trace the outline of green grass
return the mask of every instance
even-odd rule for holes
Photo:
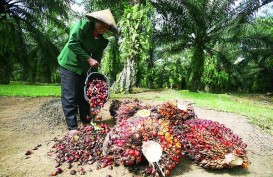
[[[43,84],[39,84],[31,85],[27,83],[21,83],[13,82],[7,85],[0,85],[0,96],[27,96],[32,97],[51,96],[60,96],[61,92],[61,87],[56,85]]]
[[[195,104],[196,107],[211,109],[219,111],[231,112],[242,115],[247,116],[252,123],[261,127],[267,130],[271,133],[273,133],[273,107],[272,98],[262,96],[252,95],[233,95],[221,94],[199,93],[195,93],[184,90],[176,91],[178,90],[169,90],[163,89],[155,90],[139,89],[133,94],[111,94],[111,99],[130,99],[137,98],[141,100],[148,100],[165,101],[177,99],[184,99],[191,102]],[[61,90],[60,86],[56,85],[40,84],[31,85],[26,83],[19,83],[13,82],[8,85],[0,85],[0,96],[28,96],[32,97],[49,96],[60,96]]]

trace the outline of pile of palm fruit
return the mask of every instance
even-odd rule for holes
[[[196,163],[205,168],[211,169],[215,169],[230,168],[237,166],[241,166],[246,169],[249,164],[248,158],[246,156],[246,150],[247,144],[243,143],[241,138],[236,135],[232,133],[231,129],[227,128],[222,124],[208,120],[195,119],[197,120],[189,120],[184,123],[182,127],[181,141],[183,145],[183,149],[189,158],[193,159]]]
[[[246,169],[250,162],[246,155],[246,144],[228,128],[221,124],[208,120],[197,119],[192,105],[186,102],[180,102],[176,101],[164,103],[160,105],[153,106],[142,105],[139,100],[126,101],[120,101],[114,100],[110,108],[110,111],[118,123],[109,134],[106,154],[116,154],[116,158],[120,160],[123,165],[134,165],[139,163],[144,156],[141,148],[143,143],[150,140],[160,143],[163,152],[157,169],[150,164],[144,173],[156,176],[162,175],[166,177],[179,161],[183,155],[191,159],[199,165],[205,168],[212,169],[233,168],[231,167],[240,166]],[[122,149],[117,151],[116,147]],[[136,154],[133,153],[136,149]]]
[[[129,119],[125,122],[116,125],[108,135],[107,140],[104,145],[104,152],[106,156],[114,156],[114,161],[126,166],[136,165],[142,162],[145,158],[142,153],[143,149],[142,148],[143,142],[148,142],[146,141],[151,140],[160,144],[163,152],[161,158],[158,162],[158,167],[162,170],[157,171],[153,168],[152,164],[148,165],[143,171],[144,174],[151,174],[159,177],[159,171],[167,175],[169,174],[171,169],[178,163],[180,158],[182,157],[181,144],[178,140],[178,138],[174,136],[173,130],[170,124],[169,120],[159,120],[155,118],[150,117],[146,117],[134,116]],[[147,115],[148,110],[145,110]]]
[[[109,133],[110,129],[109,125],[103,124],[99,124],[96,128],[91,125],[84,127],[79,128],[78,133],[72,136],[68,134],[61,139],[54,138],[54,143],[51,152],[55,153],[56,168],[52,173],[51,171],[51,176],[55,176],[63,171],[61,168],[61,164],[67,163],[68,168],[71,170],[70,174],[76,174],[77,170],[81,174],[83,174],[87,171],[82,168],[77,167],[87,164],[91,165],[96,162],[98,162],[97,168],[101,168],[100,160],[102,157],[102,146],[104,142],[105,136]]]
[[[75,157],[72,160],[74,162],[91,164],[97,161],[97,168],[103,168],[113,164],[136,167],[145,164],[144,168],[139,168],[141,173],[145,175],[158,176],[166,176],[170,174],[172,170],[179,162],[183,156],[190,158],[199,165],[205,168],[212,169],[233,168],[231,167],[240,166],[246,169],[250,162],[246,155],[246,144],[228,128],[223,125],[213,121],[198,119],[191,104],[184,102],[174,101],[152,106],[142,104],[141,100],[124,100],[123,101],[113,100],[110,106],[110,114],[116,120],[116,125],[111,129],[106,125],[101,126],[100,135],[95,136],[94,129],[89,128],[90,133],[84,129],[79,131],[83,131],[78,138],[79,145],[75,146],[70,144],[71,140],[64,139],[56,143],[57,151],[57,156],[58,162],[71,161],[69,153]],[[156,146],[152,146],[145,150],[144,147],[151,142],[161,149],[156,151]],[[78,159],[75,156],[75,151],[82,155]],[[63,142],[67,142],[63,148]],[[91,138],[88,134],[92,134]],[[72,149],[68,150],[70,146]]]

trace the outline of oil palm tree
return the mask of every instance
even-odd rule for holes
[[[68,17],[67,12],[69,8],[69,0],[42,0],[44,1],[36,0],[2,0],[0,3],[0,34],[1,32],[0,51],[1,66],[0,70],[1,74],[0,83],[9,83],[10,77],[14,63],[18,63],[22,68],[23,75],[27,76],[30,64],[34,62],[35,58],[30,57],[30,49],[35,48],[36,51],[39,51],[40,58],[45,61],[46,65],[43,67],[49,67],[52,65],[57,64],[56,59],[58,53],[58,49],[51,38],[45,33],[45,30],[49,24],[65,29],[65,23]]]
[[[174,51],[181,50],[188,48],[192,49],[193,53],[191,60],[191,65],[188,77],[188,87],[191,91],[195,91],[202,89],[201,80],[204,68],[205,55],[219,55],[217,54],[223,50],[217,50],[222,46],[230,43],[237,46],[241,44],[242,40],[239,36],[245,30],[244,25],[250,23],[253,19],[253,14],[261,7],[271,2],[270,0],[265,0],[261,1],[257,0],[251,1],[240,1],[240,3],[236,0],[175,0],[171,1],[167,0],[153,0],[153,5],[157,8],[157,12],[163,17],[160,30],[157,35],[161,36],[157,38],[162,44],[171,44]],[[259,40],[259,44],[263,44],[263,40]],[[228,57],[220,57],[224,60]]]
[[[261,17],[256,19],[253,23],[249,24],[248,30],[243,33],[237,37],[241,40],[240,46],[241,54],[241,58],[240,62],[237,62],[236,67],[240,68],[242,79],[244,84],[247,91],[262,92],[273,92],[272,80],[273,82],[273,69],[272,71],[273,65],[273,33],[272,29],[273,23],[273,17]],[[260,40],[262,42],[262,46],[261,44]]]

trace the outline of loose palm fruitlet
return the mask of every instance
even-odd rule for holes
[[[95,162],[100,162],[100,158],[102,157],[102,147],[104,140],[110,129],[106,124],[99,124],[101,125],[97,125],[101,128],[99,130],[95,130],[95,128],[91,125],[87,125],[89,126],[79,128],[79,129],[78,133],[72,136],[68,135],[68,134],[63,137],[63,138],[59,140],[55,137],[55,143],[52,147],[55,154],[56,167],[60,167],[63,163],[67,162],[70,168],[74,162],[78,165],[88,164],[92,164]]]
[[[192,159],[198,164],[202,167],[209,169],[214,169],[231,168],[236,166],[240,166],[246,169],[250,163],[246,155],[246,150],[247,144],[243,143],[241,138],[240,138],[229,129],[222,124],[209,120],[195,119],[197,120],[189,120],[184,123],[182,128],[181,137],[182,137],[181,141],[186,152],[186,155]]]
[[[97,79],[95,79],[89,82],[88,81],[88,86],[86,92],[87,97],[89,98],[90,110],[91,114],[95,115],[99,113],[101,108],[105,105],[104,104],[108,99],[109,94],[109,90],[107,82]]]

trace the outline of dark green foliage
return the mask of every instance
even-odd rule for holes
[[[109,79],[111,84],[116,81],[116,75],[122,71],[122,67],[120,55],[118,41],[117,43],[118,39],[115,37],[109,37],[109,43],[107,49],[107,51],[105,51],[104,58],[102,61],[102,68],[100,69],[100,73],[101,72],[108,76]]]
[[[205,64],[204,71],[202,79],[202,83],[205,87],[205,91],[210,92],[214,92],[218,93],[223,92],[230,91],[236,86],[231,82],[230,81],[232,77],[231,74],[226,72],[224,67],[217,63],[216,57],[211,57],[213,58],[206,58],[205,60]]]
[[[142,82],[140,83],[140,87],[149,87],[151,84],[152,88],[166,88],[181,89],[185,89],[186,87],[186,83],[185,81],[190,64],[188,59],[191,55],[189,51],[184,51],[175,55],[170,56],[166,54],[160,55],[162,54],[158,51],[153,54],[155,54],[154,58],[156,58],[160,57],[160,59],[155,60],[152,62],[153,66],[154,67],[150,68],[147,67],[145,62],[141,63],[142,68],[148,68],[148,70],[143,71],[145,76],[148,76],[144,78],[142,78]],[[151,76],[151,80],[147,80],[150,78]]]
[[[24,1],[18,0],[3,0],[0,8],[2,9],[0,19],[1,23],[0,28],[1,37],[0,46],[0,55],[1,59],[7,61],[3,67],[5,70],[6,76],[0,75],[0,81],[5,80],[10,80],[7,76],[11,76],[13,70],[16,72],[18,77],[18,72],[20,72],[20,80],[36,82],[35,81],[51,82],[51,75],[58,65],[56,58],[59,52],[58,48],[56,45],[58,37],[56,33],[52,35],[48,33],[50,29],[57,28],[65,29],[66,27],[63,23],[69,18],[66,11],[69,7],[69,1],[57,0],[45,0],[41,1],[37,0],[28,0]],[[14,70],[16,65],[19,65],[20,71]]]
[[[272,16],[260,17],[255,17],[255,12],[271,0],[255,1],[244,0],[239,2],[234,0],[215,0],[211,1],[203,0],[155,0],[151,1],[121,0],[88,1],[84,0],[82,4],[87,11],[100,10],[110,8],[115,18],[121,32],[116,36],[107,36],[110,40],[100,71],[107,75],[111,81],[111,84],[115,82],[129,60],[133,60],[134,67],[131,71],[135,77],[133,83],[136,87],[189,89],[193,91],[204,90],[217,93],[234,91],[255,92],[273,92],[273,57],[273,21]],[[78,16],[68,7],[71,1],[51,0],[40,1],[36,0],[5,0],[0,2],[0,83],[8,84],[11,79],[15,80],[35,82],[59,82],[59,71],[56,57],[66,41],[68,29],[64,24],[69,24],[68,12],[70,17]],[[129,10],[140,2],[138,14]],[[139,13],[149,7],[148,13],[143,14]],[[150,1],[156,9],[156,14],[151,6]],[[131,86],[127,84],[129,91]],[[123,82],[127,76],[124,75]]]
[[[235,0],[228,1],[226,0],[203,1],[195,0],[175,0],[171,1],[165,0],[156,0],[152,2],[156,8],[158,13],[162,15],[162,21],[160,30],[157,33],[158,42],[165,46],[167,44],[171,51],[181,51],[187,48],[191,48],[193,53],[191,60],[191,65],[188,80],[188,88],[192,91],[203,90],[204,86],[201,81],[204,69],[204,61],[206,56],[222,56],[216,59],[222,64],[230,67],[226,69],[230,71],[234,70],[239,73],[237,66],[233,66],[233,62],[227,61],[232,57],[226,56],[223,52],[224,48],[232,46],[231,48],[235,51],[240,46],[246,47],[249,51],[253,49],[243,43],[255,43],[259,48],[265,44],[264,39],[251,38],[245,39],[241,36],[246,33],[247,24],[252,23],[255,11],[266,4],[270,3],[272,1],[266,0],[261,2],[259,1],[241,1],[240,4],[235,7]],[[238,58],[240,55],[234,56],[234,58]],[[244,52],[243,50],[239,50],[240,53]]]

